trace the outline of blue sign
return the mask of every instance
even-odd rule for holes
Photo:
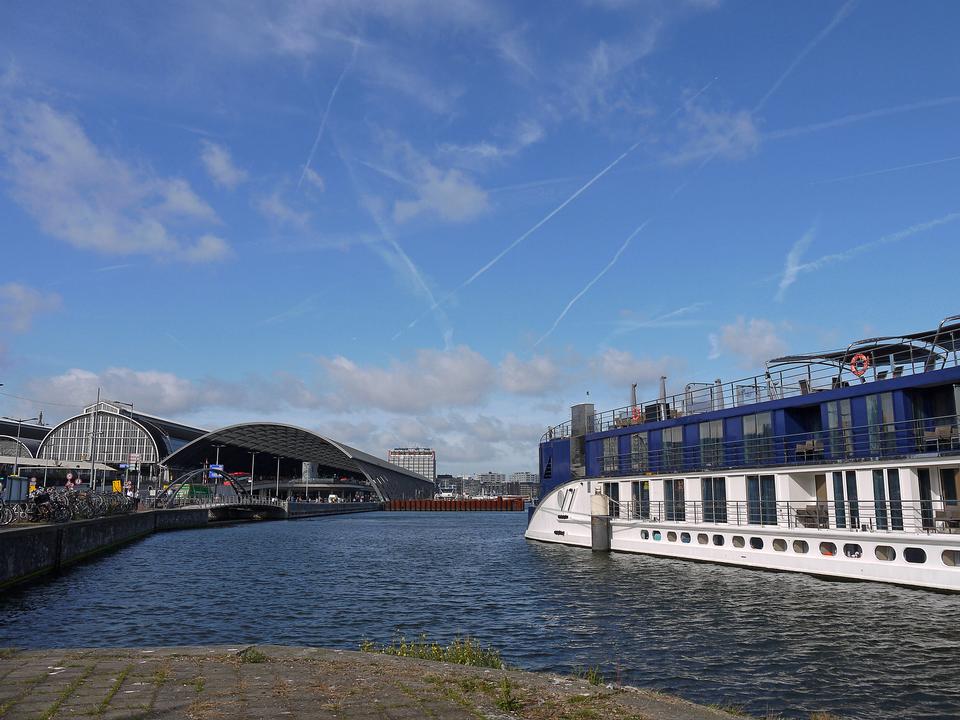
[[[119,469],[123,470],[128,468],[128,465],[124,463],[120,463],[122,464],[119,464]]]
[[[221,474],[225,467],[221,464],[210,464],[209,467],[209,471],[208,475],[209,479],[215,479],[219,477],[219,473],[214,471],[220,471]]]

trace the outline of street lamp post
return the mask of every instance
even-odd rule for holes
[[[251,501],[253,501],[254,491],[254,479],[255,461],[256,451],[250,451],[251,457],[251,472],[250,487]]]
[[[279,490],[280,468],[280,463],[281,457],[277,455],[276,478],[276,499],[279,500]]]

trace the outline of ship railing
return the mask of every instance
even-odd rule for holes
[[[856,374],[849,360],[858,353],[855,345],[841,358],[819,359],[812,356],[808,359],[776,366],[758,375],[724,383],[689,383],[683,391],[640,403],[594,413],[590,432],[601,432],[611,429],[690,416],[727,408],[734,408],[873,382],[895,379],[960,365],[960,338],[945,342],[943,333],[934,332],[891,346],[899,349],[889,353],[883,344],[875,348],[863,348],[869,364],[862,375]],[[541,441],[571,436],[571,426],[568,421],[547,429]]]
[[[729,440],[716,439],[702,439],[696,444],[671,444],[666,447],[650,448],[649,437],[643,434],[627,436],[631,451],[620,452],[620,436],[612,436],[601,441],[610,446],[595,460],[596,466],[587,468],[587,474],[605,477],[638,474],[666,474],[682,472],[703,472],[783,466],[819,465],[854,461],[880,460],[922,455],[937,457],[960,453],[960,415],[948,415],[917,419],[875,423],[775,435],[767,433],[756,436]]]
[[[901,500],[881,499],[832,501],[802,500],[793,501],[737,500],[688,501],[684,500],[660,501],[644,500],[618,501],[605,495],[608,501],[608,514],[615,518],[667,524],[684,524],[697,526],[740,527],[816,530],[857,533],[960,533],[960,503],[956,500],[933,499],[927,500]]]

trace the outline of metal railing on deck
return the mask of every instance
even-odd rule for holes
[[[595,413],[591,432],[600,432],[610,429],[689,416],[726,408],[733,408],[867,383],[891,379],[960,366],[960,332],[953,327],[906,339],[885,338],[877,347],[865,347],[860,350],[855,343],[828,361],[812,357],[772,366],[763,374],[724,383],[689,383],[683,392],[641,403]],[[571,423],[567,421],[548,429],[540,442],[571,435]],[[849,360],[861,351],[868,358],[868,366],[862,376],[854,373]],[[833,357],[839,353],[826,353]]]
[[[599,456],[599,469],[592,469],[601,476],[613,476],[650,473],[704,472],[743,468],[817,464],[901,457],[925,453],[937,455],[960,452],[960,415],[949,415],[940,417],[818,430],[781,435],[771,435],[734,440],[705,440],[695,445],[678,445],[654,450],[642,448],[636,452],[607,454]]]
[[[836,530],[855,532],[922,532],[927,533],[960,532],[960,505],[954,500],[901,501],[897,500],[807,501],[768,502],[764,501],[616,501],[608,497],[610,515],[617,518],[648,521],[652,523],[687,523],[693,525],[707,525],[767,528]]]

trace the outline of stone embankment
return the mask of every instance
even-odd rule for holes
[[[55,572],[91,556],[155,532],[206,526],[208,522],[208,511],[204,508],[156,510],[48,525],[10,528],[0,531],[0,590],[45,574]]]
[[[108,650],[0,651],[0,715],[6,719],[88,717],[116,720],[123,718],[188,718],[195,720],[286,717],[319,719],[470,720],[485,718],[536,720],[732,720],[733,715],[668,696],[635,689],[592,685],[584,680],[510,670],[495,670],[359,652],[271,646],[248,648],[239,646]]]

